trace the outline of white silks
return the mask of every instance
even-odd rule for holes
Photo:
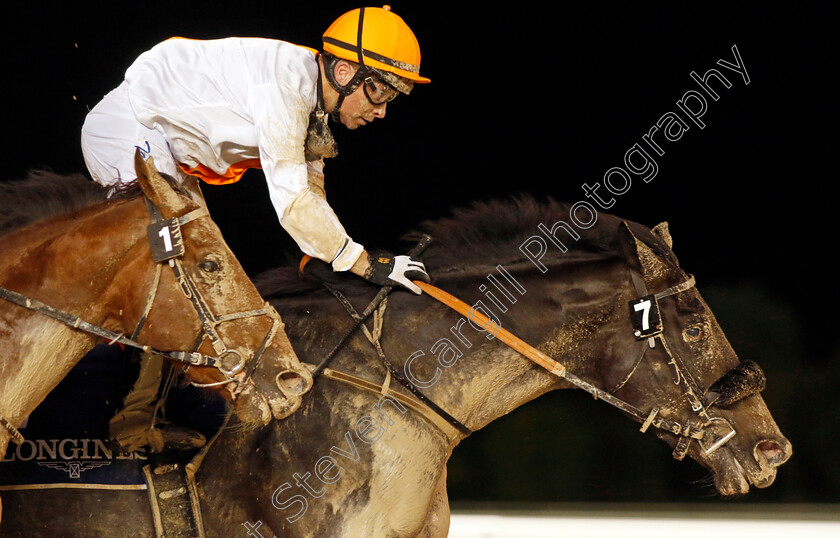
[[[281,225],[292,237],[304,253],[332,264],[333,271],[346,271],[352,267],[364,250],[361,244],[353,242],[324,198],[307,188],[299,193],[290,205],[286,213],[280,220]]]

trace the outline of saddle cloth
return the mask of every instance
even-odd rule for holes
[[[102,345],[95,347],[84,357],[28,418],[20,429],[26,440],[20,445],[10,444],[5,457],[0,462],[0,490],[70,488],[109,489],[147,489],[142,467],[148,463],[144,450],[121,455],[108,440],[108,422],[118,409],[137,375],[137,365],[131,361],[131,354],[116,346]],[[200,431],[210,438],[218,428],[225,413],[225,403],[221,400],[189,386],[172,388],[166,403],[167,419]]]

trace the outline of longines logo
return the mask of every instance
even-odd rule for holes
[[[133,452],[129,454],[121,454],[110,449],[104,439],[44,439],[26,440],[12,450],[11,445],[5,457],[0,462],[32,462],[45,467],[68,473],[70,478],[79,478],[84,471],[109,465],[118,460],[146,460],[146,455],[141,452]]]
[[[37,462],[38,465],[67,472],[70,478],[80,478],[81,472],[95,468],[110,465],[112,461],[90,461],[86,462],[76,461],[66,461],[64,462]]]

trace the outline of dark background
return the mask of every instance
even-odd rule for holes
[[[679,141],[665,144],[657,176],[648,184],[637,180],[610,211],[650,226],[667,219],[683,268],[697,276],[698,285],[742,359],[760,361],[770,381],[764,396],[779,425],[793,443],[794,454],[770,489],[755,490],[738,502],[839,502],[840,486],[837,380],[840,368],[834,228],[837,136],[837,48],[829,37],[838,20],[831,3],[699,3],[591,1],[575,5],[455,2],[415,2],[392,5],[417,34],[423,53],[422,73],[433,81],[389,105],[386,119],[353,132],[335,126],[340,155],[326,164],[327,187],[331,203],[352,237],[366,246],[406,250],[398,237],[423,220],[447,216],[451,208],[524,192],[573,202],[583,199],[582,182],[597,183],[651,127],[688,89],[698,89],[688,73],[718,67],[734,84],[706,111],[704,130],[692,126]],[[274,37],[318,48],[322,32],[336,16],[358,5],[345,2],[274,2],[109,3],[104,9],[78,4],[59,8],[17,5],[4,13],[2,86],[4,179],[20,178],[32,167],[86,173],[79,148],[79,132],[87,110],[122,80],[123,73],[137,55],[170,36],[213,38],[231,36]],[[701,468],[690,462],[674,463],[665,445],[583,393],[562,392],[541,398],[467,439],[452,455],[449,484],[452,501],[652,501],[717,502]],[[250,275],[284,262],[283,247],[294,247],[273,216],[259,172],[249,174],[237,185],[205,189],[213,215]],[[746,87],[738,74],[716,66],[717,59],[733,60],[731,46],[737,45],[752,82]]]

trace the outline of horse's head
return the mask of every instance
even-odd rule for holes
[[[624,330],[637,342],[630,347],[639,351],[628,355],[615,366],[605,380],[613,394],[648,414],[645,424],[674,448],[674,454],[679,460],[687,454],[712,471],[718,492],[726,495],[748,492],[749,484],[759,487],[769,486],[775,478],[777,468],[791,456],[791,445],[778,428],[759,393],[764,385],[764,376],[756,364],[751,362],[741,363],[729,343],[711,311],[693,284],[693,278],[681,270],[672,251],[672,241],[666,223],[655,227],[652,234],[640,226],[623,223],[619,232],[622,249],[628,261],[636,300],[631,302],[628,315],[635,323],[624,323]]]
[[[312,385],[311,374],[299,362],[285,334],[278,313],[264,301],[223,239],[221,232],[209,217],[197,184],[186,181],[180,190],[157,172],[151,160],[145,162],[137,155],[136,166],[139,184],[148,200],[160,214],[161,225],[149,227],[150,244],[161,243],[157,250],[152,245],[152,253],[163,267],[158,272],[156,291],[148,292],[147,286],[131,292],[140,294],[153,293],[148,300],[134,301],[140,305],[152,305],[138,339],[143,343],[162,350],[195,350],[214,360],[213,367],[199,366],[188,368],[187,377],[196,384],[223,388],[225,396],[235,399],[235,408],[240,419],[252,423],[266,423],[272,418],[285,418],[299,407],[302,396]],[[136,263],[149,264],[146,256]],[[143,314],[133,313],[139,319]]]

